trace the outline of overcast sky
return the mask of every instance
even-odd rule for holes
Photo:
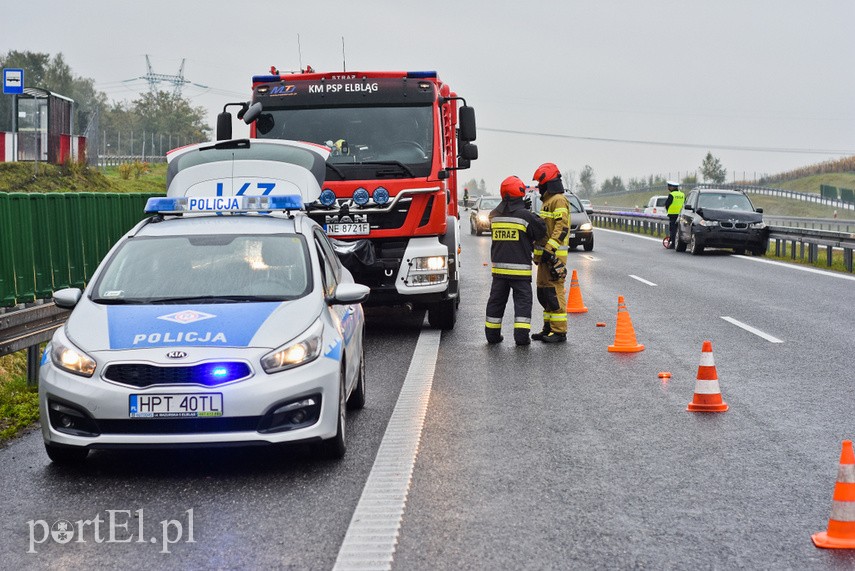
[[[311,64],[317,71],[341,71],[343,36],[348,70],[434,70],[477,110],[479,158],[461,178],[483,178],[494,192],[503,178],[513,173],[528,181],[538,164],[551,160],[563,171],[593,167],[598,184],[609,177],[678,176],[697,169],[708,149],[720,158],[730,177],[777,172],[855,153],[855,0],[626,0],[500,1],[418,2],[406,0],[342,2],[298,1],[149,0],[136,2],[93,0],[41,0],[35,3],[4,1],[0,16],[0,51],[62,52],[75,74],[90,78],[113,99],[133,99],[148,86],[144,81],[122,82],[146,74],[145,55],[150,55],[154,73],[175,74],[185,57],[184,77],[209,89],[187,85],[183,94],[210,111],[210,125],[224,103],[249,98],[251,75],[266,73],[272,64],[284,71]],[[642,143],[596,141],[591,139],[646,142]]]

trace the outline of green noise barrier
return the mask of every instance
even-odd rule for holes
[[[115,243],[137,223],[145,217],[144,208],[147,199],[163,194],[136,193],[0,193],[0,308],[50,298],[53,291],[68,287],[85,287],[101,260]]]

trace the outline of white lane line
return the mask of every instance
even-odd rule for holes
[[[440,342],[441,332],[437,330],[423,329],[420,335],[396,405],[388,424],[376,457],[335,562],[333,570],[387,570],[391,568],[419,445],[433,380]]]
[[[650,286],[656,286],[658,285],[654,283],[644,279],[638,276],[630,274],[629,277],[630,277],[640,282]]]
[[[730,317],[725,316],[721,316],[722,319],[737,326],[766,340],[772,343],[783,343],[783,341],[762,331],[750,326]]]
[[[751,262],[775,265],[783,268],[817,274],[840,279],[855,281],[855,276],[849,274],[839,273],[782,261],[766,259],[761,257],[747,256],[740,256],[734,255],[733,257]],[[597,232],[607,232],[647,240],[657,241],[661,244],[662,238],[651,237],[617,230],[596,227]]]

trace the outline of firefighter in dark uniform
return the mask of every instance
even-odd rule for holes
[[[530,345],[532,298],[531,280],[533,244],[544,237],[546,230],[544,222],[527,208],[523,200],[527,186],[518,177],[510,176],[501,183],[500,192],[503,200],[489,215],[492,239],[491,251],[492,271],[492,284],[486,311],[485,333],[488,343],[494,344],[502,341],[501,329],[503,316],[510,292],[513,289],[514,315],[514,340],[517,345]]]
[[[685,195],[680,189],[679,183],[672,181],[667,181],[667,188],[669,195],[665,203],[669,220],[670,241],[669,245],[669,249],[674,249],[678,222],[679,214],[685,201]]]
[[[546,237],[536,245],[534,252],[534,263],[538,265],[536,286],[538,300],[543,308],[544,327],[542,331],[531,335],[533,339],[549,343],[566,343],[567,322],[565,290],[566,266],[566,258],[568,250],[570,225],[569,204],[565,196],[561,175],[557,166],[552,163],[544,163],[535,172],[533,176],[541,196],[542,204],[539,214],[546,224]]]

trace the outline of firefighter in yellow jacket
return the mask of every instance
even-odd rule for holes
[[[554,163],[543,163],[535,172],[533,177],[540,193],[542,205],[539,214],[546,224],[546,237],[535,246],[534,261],[538,265],[536,286],[537,298],[543,309],[544,326],[542,332],[533,334],[531,338],[548,343],[566,343],[567,322],[565,290],[566,268],[570,226],[569,205],[565,196],[560,171]]]

